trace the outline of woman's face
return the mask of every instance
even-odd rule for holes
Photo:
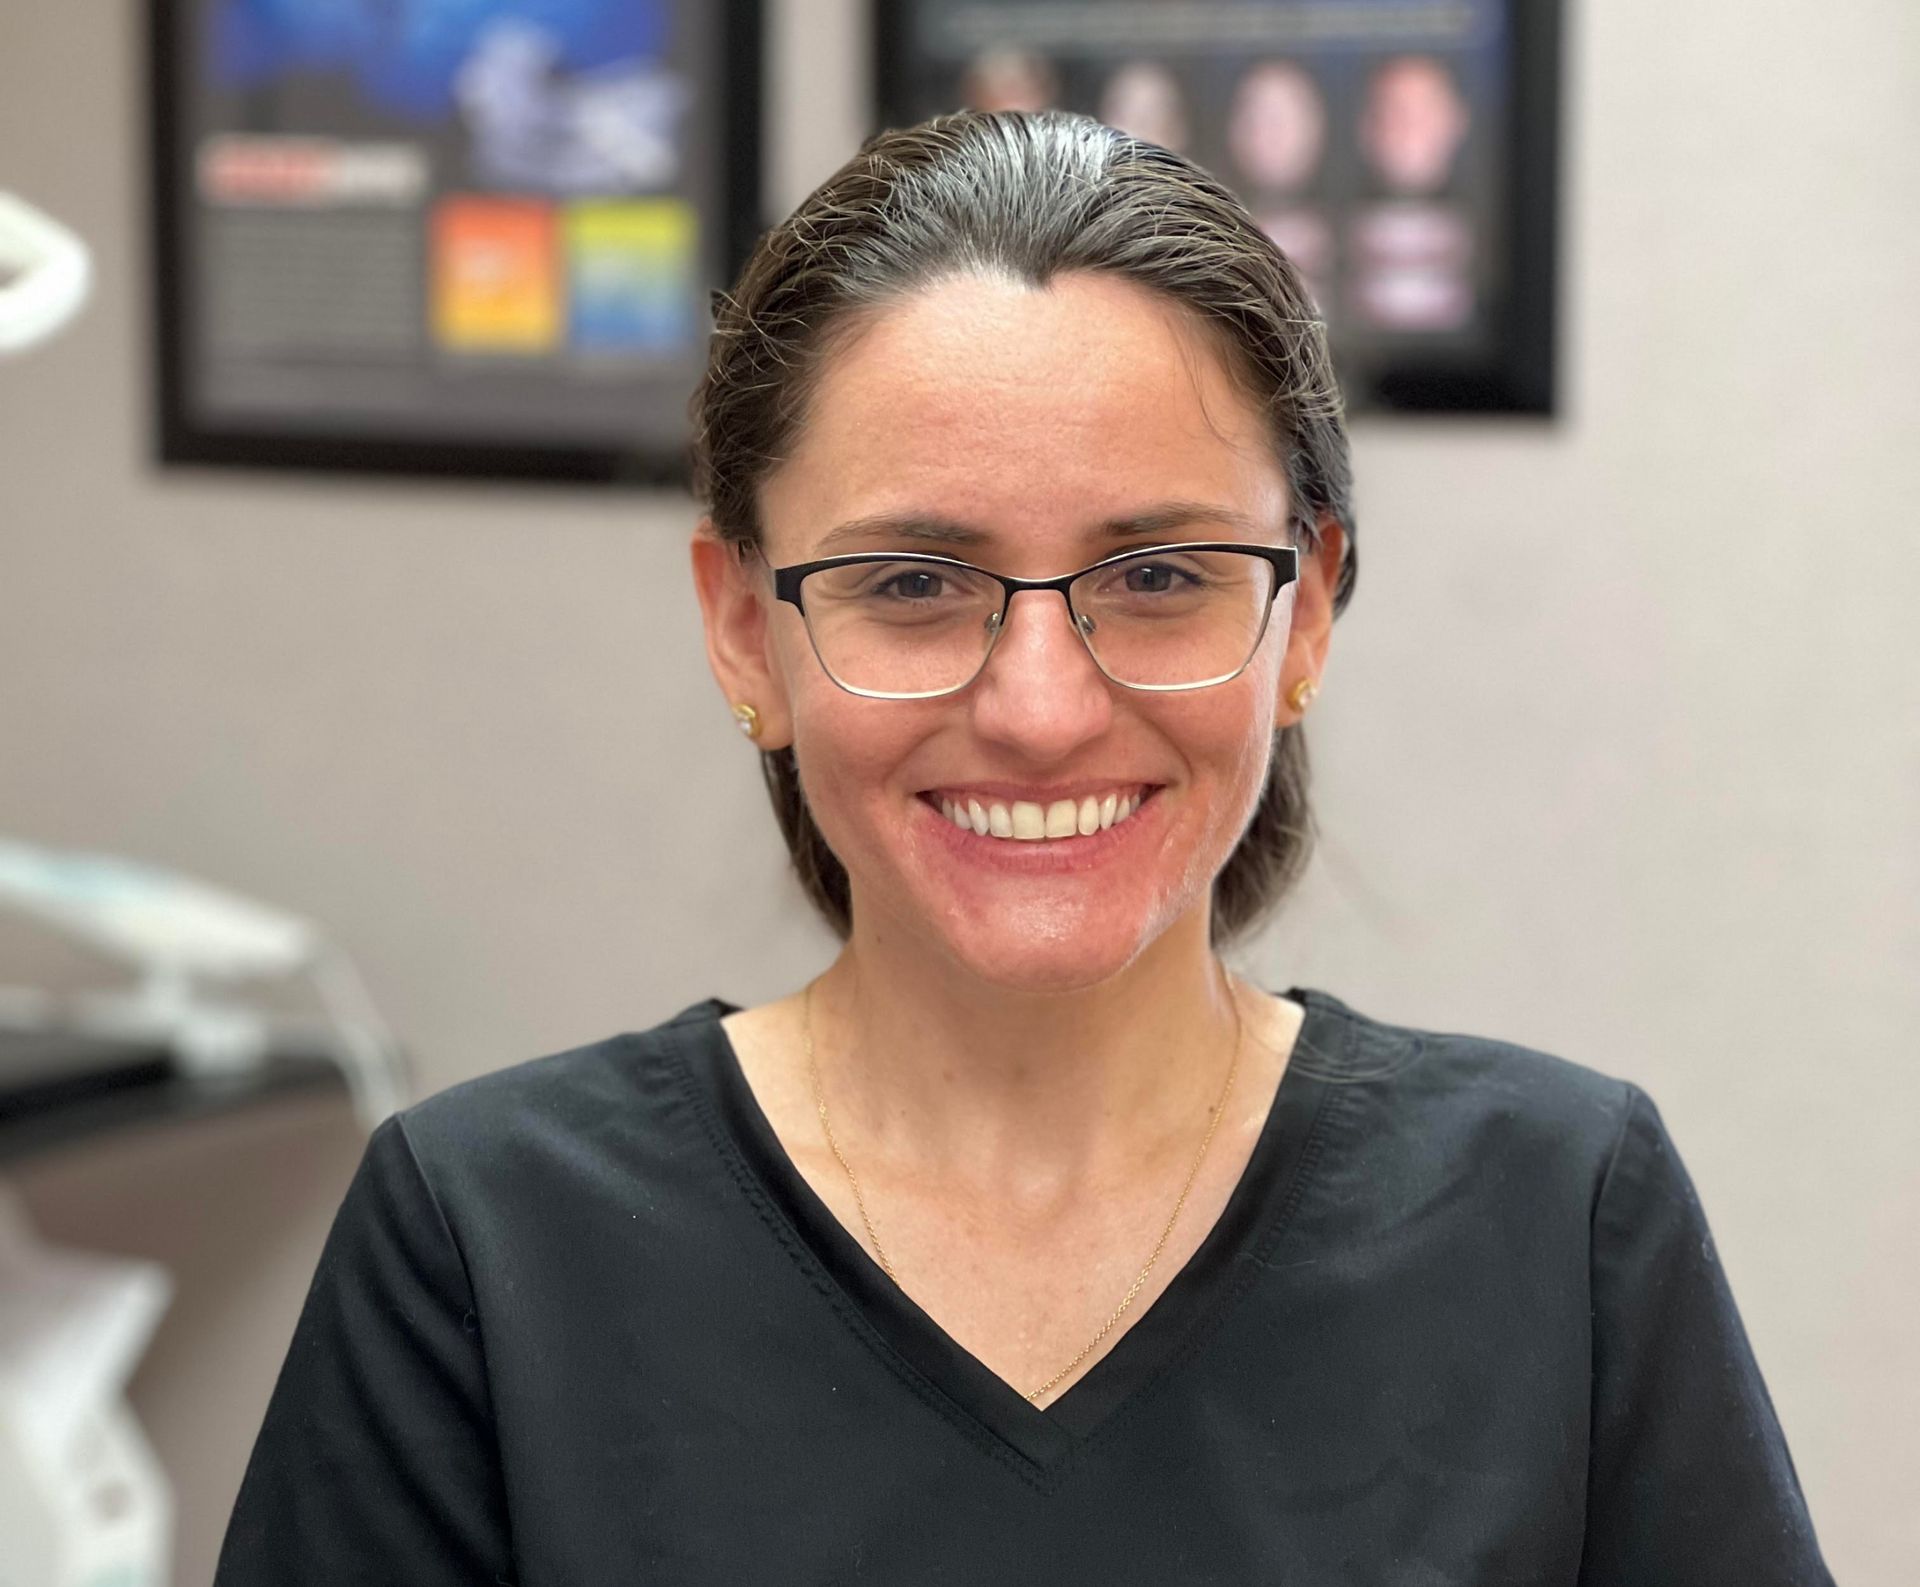
[[[737,564],[709,539],[695,552],[714,663],[724,688],[762,713],[764,747],[793,743],[813,816],[850,874],[856,930],[905,939],[992,983],[1038,991],[1086,986],[1113,976],[1180,921],[1205,941],[1209,892],[1261,793],[1275,723],[1292,720],[1281,686],[1318,673],[1328,620],[1326,559],[1306,556],[1290,642],[1294,590],[1283,590],[1253,663],[1228,684],[1158,695],[1115,686],[1093,664],[1056,593],[1018,594],[984,670],[963,692],[927,700],[871,700],[840,690],[813,656],[799,611],[772,600],[765,567]],[[766,561],[773,566],[859,551],[934,551],[1019,577],[1059,576],[1131,546],[1200,539],[1287,545],[1288,491],[1259,419],[1200,330],[1179,309],[1114,276],[1078,273],[1042,289],[970,274],[929,287],[881,313],[829,359],[796,447],[762,487]],[[1141,798],[1135,814],[1095,833],[1035,842],[959,829],[941,805],[1050,805]]]

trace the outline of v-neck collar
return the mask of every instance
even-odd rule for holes
[[[1316,1163],[1331,1086],[1324,1068],[1300,1058],[1341,1047],[1346,1010],[1324,994],[1294,989],[1282,995],[1304,1006],[1304,1020],[1256,1145],[1220,1216],[1195,1253],[1116,1344],[1044,1409],[1038,1408],[953,1339],[886,1274],[800,1175],[758,1104],[720,1021],[733,1007],[715,1000],[688,1010],[668,1027],[695,1094],[714,1126],[715,1140],[791,1234],[782,1244],[846,1300],[840,1312],[895,1370],[945,1399],[949,1415],[997,1441],[1039,1480],[1056,1471],[1122,1407],[1175,1370],[1199,1347],[1262,1264],[1289,1221]]]

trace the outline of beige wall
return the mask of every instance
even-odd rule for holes
[[[1325,848],[1294,910],[1244,957],[1272,981],[1318,983],[1385,1017],[1512,1036],[1644,1082],[1661,1103],[1699,1181],[1840,1580],[1899,1587],[1920,1577],[1920,1071],[1913,1062],[1920,1021],[1920,315],[1920,8],[1905,0],[1812,7],[1742,0],[1614,0],[1578,7],[1571,42],[1566,416],[1559,424],[1370,423],[1356,434],[1366,569],[1316,720]],[[350,946],[417,1054],[427,1087],[666,1014],[710,992],[751,1000],[793,984],[826,950],[783,879],[753,769],[703,671],[683,564],[689,504],[662,497],[155,472],[148,464],[138,36],[132,0],[0,4],[0,182],[64,214],[99,250],[100,296],[82,325],[29,361],[0,365],[0,831],[145,855],[310,913]],[[204,1582],[261,1406],[358,1139],[339,1104],[310,1102],[50,1158],[19,1176],[48,1233],[167,1260],[182,1288],[134,1392],[182,1493],[181,1583]],[[779,3],[773,193],[789,200],[836,162],[860,126],[862,19],[857,0]]]

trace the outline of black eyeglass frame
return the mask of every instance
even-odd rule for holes
[[[924,553],[865,552],[842,555],[772,569],[775,597],[800,611],[814,653],[830,680],[845,691],[864,698],[912,700],[936,698],[966,690],[983,671],[1003,628],[1013,595],[1026,592],[1058,591],[1067,607],[1071,625],[1100,673],[1118,686],[1142,692],[1184,692],[1231,682],[1249,666],[1262,645],[1279,592],[1299,579],[1299,553],[1295,546],[1273,547],[1241,542],[1206,541],[1162,544],[1121,551],[1070,574],[1037,580],[999,574],[959,559]],[[1245,659],[1231,673],[1189,684],[1139,684],[1115,677],[1100,660],[1085,626],[1090,620],[1074,608],[1070,590],[1076,581],[1101,569],[1154,556],[1208,551],[1246,554],[1269,563],[1276,574],[1257,633]],[[878,691],[853,686],[838,678],[821,654],[803,603],[802,584],[810,574],[831,568],[874,563],[898,563],[959,570],[995,581],[1004,589],[1001,610],[988,620],[989,637],[978,666],[964,681],[945,689],[913,692]]]

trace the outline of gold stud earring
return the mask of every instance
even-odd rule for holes
[[[751,740],[756,740],[761,732],[761,724],[757,711],[751,705],[744,703],[737,703],[731,708],[737,725],[742,734]]]
[[[1307,711],[1318,692],[1317,685],[1310,677],[1302,677],[1288,692],[1286,697],[1289,704],[1296,712],[1303,714]]]

